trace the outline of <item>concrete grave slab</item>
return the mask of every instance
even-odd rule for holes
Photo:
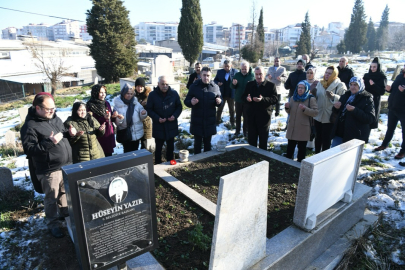
[[[0,192],[7,192],[12,191],[14,187],[13,182],[12,174],[10,169],[5,167],[0,167]]]
[[[209,269],[245,269],[250,267],[265,257],[266,253],[267,206],[267,194],[269,162],[265,161],[261,162],[222,177],[220,181],[218,199],[212,244]]]
[[[10,130],[8,130],[5,134],[5,145],[8,147],[16,147],[16,137],[15,132],[14,132]]]
[[[25,122],[26,117],[28,113],[28,109],[30,108],[26,107],[20,107],[22,108],[18,108],[18,110],[20,117],[21,122]]]
[[[354,186],[357,176],[364,144],[364,141],[358,140],[352,140],[308,158],[302,161],[296,200],[294,216],[294,223],[303,229],[308,230],[314,229],[317,224],[334,212],[330,208],[339,202],[348,203],[352,200]],[[322,213],[322,220],[320,218]]]

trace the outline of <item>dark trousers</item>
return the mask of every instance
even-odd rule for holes
[[[398,121],[400,121],[402,129],[402,137],[401,152],[405,152],[405,114],[401,113],[398,113],[391,110],[389,110],[388,115],[387,131],[386,132],[385,137],[382,143],[382,146],[388,146],[389,142],[391,141],[397,126]]]
[[[113,153],[105,153],[105,157],[112,156]]]
[[[292,159],[294,159],[294,154],[295,148],[298,144],[298,151],[297,158],[298,162],[301,162],[304,158],[305,160],[306,152],[306,147],[307,141],[302,141],[288,140],[287,152],[286,157]]]
[[[277,94],[277,97],[278,101],[276,105],[275,106],[275,115],[278,116],[280,111],[280,104],[281,98],[281,94]]]
[[[240,133],[241,127],[241,118],[243,114],[243,133],[245,136],[248,130],[248,125],[247,108],[246,104],[237,102],[235,102],[236,116],[236,133]]]
[[[174,159],[174,138],[172,138],[168,140],[157,139],[155,138],[156,147],[155,148],[155,164],[159,164],[162,163],[162,149],[165,142],[166,142],[166,161],[170,161]]]
[[[221,117],[223,109],[225,105],[225,103],[228,103],[229,112],[230,118],[230,122],[233,126],[235,123],[235,104],[234,99],[229,97],[225,97],[224,99],[223,97],[223,102],[221,106],[219,108],[218,106],[216,117],[216,122],[218,125],[221,121]]]
[[[267,150],[267,145],[268,137],[270,126],[271,118],[267,124],[267,125],[263,124],[263,120],[258,117],[250,117],[249,119],[248,134],[248,143],[253,146],[257,148],[257,140],[259,137],[259,148],[262,149]]]
[[[212,136],[208,136],[204,137],[196,135],[194,135],[194,154],[198,154],[201,153],[202,140],[204,143],[204,152],[210,151],[211,149],[211,142]]]
[[[330,148],[331,144],[331,133],[333,125],[332,123],[322,123],[315,120],[314,120],[316,132],[315,145],[315,153],[319,153],[326,150]]]
[[[137,141],[133,141],[125,142],[123,143],[124,153],[130,152],[138,150],[139,146],[139,140],[135,140]]]

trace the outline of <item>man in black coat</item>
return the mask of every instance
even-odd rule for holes
[[[189,78],[187,85],[187,89],[190,89],[190,87],[193,83],[195,81],[199,79],[201,79],[201,71],[202,67],[201,63],[197,62],[195,65],[195,72],[190,75]]]
[[[303,56],[302,54],[302,61],[303,59],[306,63],[305,67],[304,68],[305,71],[308,71],[309,67],[314,66],[310,61],[310,58],[308,54],[304,54]]]
[[[167,146],[166,151],[166,160],[170,161],[174,159],[174,137],[178,135],[178,122],[177,120],[182,111],[182,105],[178,93],[174,90],[172,90],[168,84],[165,76],[160,76],[158,79],[158,86],[149,95],[146,107],[147,113],[153,119],[152,135],[155,139],[155,164],[160,164],[162,161],[161,157],[163,145],[165,141]]]
[[[211,81],[211,71],[209,67],[204,67],[201,72],[201,79],[194,82],[191,86],[184,102],[186,106],[191,107],[191,112],[190,133],[194,135],[194,153],[196,154],[201,153],[201,149],[202,141],[204,141],[204,152],[211,151],[211,136],[216,134],[216,107],[219,107],[222,103],[221,93],[218,85]]]
[[[36,95],[33,102],[33,106],[29,110],[24,124],[20,133],[25,154],[32,159],[36,176],[40,182],[45,196],[44,203],[47,227],[52,235],[57,238],[65,236],[59,227],[59,218],[68,216],[68,211],[61,167],[72,163],[72,153],[68,138],[76,135],[76,130],[71,125],[69,129],[65,128],[61,119],[55,115],[56,110],[54,101],[52,95],[43,92]]]
[[[267,143],[271,120],[271,115],[274,108],[278,101],[277,96],[277,92],[275,84],[266,80],[265,79],[265,75],[263,67],[256,67],[254,72],[255,74],[255,80],[247,83],[245,91],[242,97],[243,100],[245,100],[248,107],[247,112],[249,124],[248,129],[248,141],[250,145],[257,147],[257,140],[259,137],[259,148],[267,150]]]
[[[350,89],[349,84],[351,78],[354,77],[354,72],[352,68],[348,66],[348,60],[346,57],[342,57],[339,61],[339,64],[337,68],[339,72],[338,75],[339,79],[346,85],[347,89]]]
[[[235,75],[238,71],[236,69],[232,68],[232,64],[229,60],[225,60],[223,65],[223,69],[219,70],[218,71],[214,80],[214,81],[220,88],[221,96],[223,100],[222,106],[218,107],[216,123],[219,125],[221,121],[221,117],[223,109],[226,102],[228,105],[231,125],[234,126],[235,124],[235,101],[234,103],[235,95],[235,90],[231,88],[231,84]]]
[[[405,65],[404,68],[394,81],[391,86],[387,85],[385,89],[391,93],[388,99],[388,109],[389,107],[388,118],[387,129],[384,140],[382,143],[382,145],[374,149],[374,151],[380,151],[386,149],[393,136],[399,120],[402,128],[402,140],[401,149],[399,153],[395,157],[395,159],[401,159],[405,157],[405,100]]]
[[[297,61],[297,70],[289,74],[288,78],[284,85],[285,89],[289,90],[288,99],[292,96],[293,96],[295,90],[298,83],[303,80],[306,80],[306,73],[304,70],[306,63],[303,59],[301,59]]]

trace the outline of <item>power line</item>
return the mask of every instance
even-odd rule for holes
[[[54,16],[42,14],[30,12],[19,10],[13,9],[2,7],[0,7],[0,9],[10,10],[13,11],[25,13],[37,15],[42,16],[55,18],[62,19],[70,20],[74,21],[83,22],[85,21],[78,20],[67,18]]]

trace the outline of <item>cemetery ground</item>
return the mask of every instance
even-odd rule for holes
[[[365,145],[357,181],[373,188],[372,193],[368,200],[367,207],[375,214],[380,216],[380,221],[371,228],[363,237],[356,241],[341,263],[338,269],[405,269],[405,172],[394,157],[399,150],[402,139],[402,133],[399,124],[392,141],[387,149],[378,153],[371,152],[373,148],[380,145],[384,137],[387,123],[387,114],[381,114],[379,128],[372,131],[369,143]],[[55,239],[49,235],[44,222],[43,201],[42,195],[34,192],[29,177],[27,162],[18,143],[15,148],[0,147],[0,167],[8,167],[12,170],[15,192],[0,196],[0,269],[79,269],[73,244],[68,236],[61,239]],[[209,262],[210,246],[213,230],[214,218],[161,180],[155,178],[159,242],[159,248],[152,253],[166,269],[207,269]],[[33,101],[28,100],[0,106],[0,144],[4,143],[4,132],[14,128],[16,131],[21,123],[16,109]],[[271,131],[269,135],[269,151],[279,154],[285,153],[286,142],[284,129],[287,114],[283,112],[279,117],[272,117]],[[85,99],[89,97],[89,87],[84,87],[75,91],[65,93],[63,97],[58,98],[58,116],[64,120],[71,114],[71,107],[75,99]],[[220,139],[228,139],[228,145],[246,143],[244,137],[234,137],[235,130],[230,128],[226,106],[223,115],[223,122],[217,129],[218,134],[212,138],[213,146]],[[192,137],[189,133],[190,110],[184,110],[179,121],[181,134],[177,143],[178,148],[192,150]],[[288,207],[282,202],[289,202],[293,212],[295,200],[288,196],[296,192],[291,183],[286,194],[282,188],[277,198],[282,207]],[[349,64],[355,69],[355,75],[362,76],[368,69],[368,65],[353,61]],[[118,93],[119,85],[108,85],[109,100]],[[320,62],[314,61],[318,69],[317,74],[323,74],[327,64]],[[217,190],[212,187],[212,192],[207,189],[205,195],[216,196]],[[244,155],[242,164],[249,167],[247,159],[254,157]],[[396,62],[386,60],[382,66],[396,65]],[[197,191],[204,195],[202,183],[195,182],[200,187]],[[117,146],[115,154],[122,154],[122,146]],[[200,169],[212,173],[206,164]],[[278,223],[280,229],[288,223]],[[215,178],[228,173],[224,171],[222,175],[211,175]],[[194,176],[193,181],[200,179]]]

